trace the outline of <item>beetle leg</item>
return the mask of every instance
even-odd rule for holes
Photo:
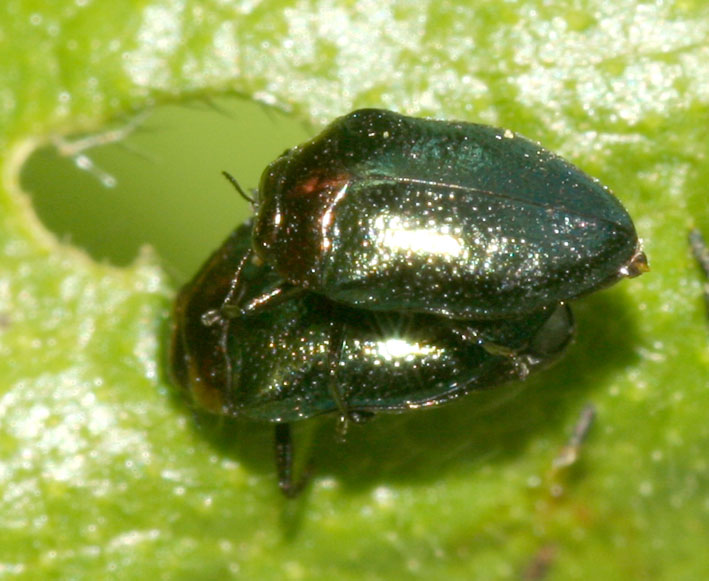
[[[704,297],[706,308],[708,318],[709,316],[709,249],[701,233],[698,229],[694,228],[689,232],[689,240],[692,251],[696,260],[704,272],[705,276],[708,280],[704,284]]]
[[[283,494],[288,498],[294,498],[300,493],[309,480],[311,470],[310,465],[307,466],[298,480],[293,481],[293,446],[290,425],[287,423],[279,423],[275,425],[275,452],[279,486]]]
[[[506,357],[511,361],[517,376],[520,380],[524,380],[530,373],[529,368],[526,361],[527,357],[519,355],[517,351],[500,344],[488,341],[482,340],[480,344],[485,351],[494,356],[502,356]]]
[[[463,329],[452,327],[451,332],[461,340],[467,343],[472,343],[476,344],[485,350],[489,354],[497,356],[499,355],[512,357],[517,353],[516,349],[508,347],[503,344],[488,338],[477,329],[470,327]]]
[[[571,435],[567,443],[560,451],[554,460],[552,465],[555,470],[568,467],[577,461],[580,453],[580,449],[593,424],[596,413],[596,409],[594,405],[589,403],[584,406],[580,413]]]
[[[338,434],[340,438],[344,439],[348,429],[350,420],[355,421],[355,413],[350,412],[342,392],[338,385],[337,378],[337,372],[342,356],[345,340],[344,323],[331,320],[327,362],[328,368],[328,388],[332,396],[336,406],[340,414],[338,429]]]
[[[242,297],[241,275],[247,260],[251,258],[253,251],[249,249],[240,260],[230,281],[228,290],[219,308],[209,310],[202,314],[202,323],[206,326],[210,326],[218,324],[224,325],[224,322],[232,317],[229,313],[232,308],[237,308],[238,303]]]
[[[465,342],[472,342],[478,345],[490,355],[506,357],[511,361],[517,376],[520,380],[524,380],[530,373],[528,364],[525,357],[519,355],[518,350],[508,347],[502,344],[485,338],[483,334],[472,328],[468,327],[465,330],[451,329],[453,333]]]
[[[218,309],[211,309],[203,313],[201,317],[202,324],[209,327],[219,325],[221,328],[218,344],[220,349],[224,356],[225,366],[225,387],[229,389],[234,389],[233,383],[232,366],[232,362],[229,356],[227,347],[231,318],[225,315],[225,309],[232,303],[238,303],[243,292],[241,284],[241,275],[246,262],[252,256],[252,250],[248,250],[241,259],[229,284],[229,288],[221,305]]]
[[[241,284],[241,276],[248,261],[254,257],[253,249],[249,249],[245,252],[235,270],[230,282],[228,291],[220,307],[206,312],[202,318],[205,325],[209,326],[227,319],[232,319],[260,313],[269,308],[299,295],[306,290],[301,287],[293,286],[286,282],[281,282],[269,291],[242,304],[243,294],[243,288]]]
[[[221,309],[222,314],[229,318],[236,318],[258,314],[274,306],[298,296],[307,290],[302,287],[294,286],[286,282],[281,282],[275,287],[259,296],[247,301],[244,305],[232,304],[224,304]]]

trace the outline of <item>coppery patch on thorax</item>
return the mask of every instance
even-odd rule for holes
[[[352,179],[352,175],[346,172],[338,172],[332,173],[319,170],[315,170],[297,180],[289,190],[286,198],[318,197],[322,202],[322,196],[326,197],[334,195],[349,183]]]
[[[287,243],[279,256],[277,269],[293,283],[305,286],[317,283],[324,255],[331,247],[331,227],[335,217],[337,203],[344,195],[353,178],[352,174],[345,172],[330,172],[319,170],[313,170],[295,180],[283,195],[283,200],[285,239]]]

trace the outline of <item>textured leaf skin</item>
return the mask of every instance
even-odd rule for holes
[[[298,2],[54,2],[6,1],[0,23],[0,189],[0,521],[0,571],[8,578],[317,579],[511,579],[546,566],[549,579],[697,579],[709,568],[706,555],[709,433],[707,426],[709,349],[701,274],[686,244],[690,224],[709,234],[707,199],[709,102],[709,8],[704,1],[642,3],[632,0],[502,3],[497,1],[392,3]],[[160,335],[174,292],[150,256],[126,270],[98,264],[46,233],[17,185],[21,162],[35,144],[62,133],[100,129],[108,120],[151,104],[224,92],[246,94],[287,109],[319,126],[358,107],[382,107],[408,114],[504,126],[545,144],[612,188],[632,215],[653,271],[577,303],[578,338],[561,364],[528,382],[523,393],[509,387],[504,404],[478,400],[409,417],[382,418],[338,443],[328,422],[311,434],[319,478],[295,505],[286,504],[273,484],[271,434],[257,425],[198,422],[177,400],[160,364],[165,344]],[[577,463],[565,469],[551,469],[585,404],[591,401],[598,412]],[[173,196],[189,203],[210,192],[191,190]]]

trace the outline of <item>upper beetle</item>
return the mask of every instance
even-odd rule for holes
[[[632,220],[618,200],[603,186],[567,161],[509,130],[474,124],[413,118],[383,110],[363,109],[337,119],[313,140],[287,151],[264,170],[255,204],[253,250],[291,285],[311,290],[343,303],[375,310],[434,313],[452,318],[497,319],[522,315],[590,292],[648,269]]]

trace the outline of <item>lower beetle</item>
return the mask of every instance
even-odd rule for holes
[[[451,319],[429,315],[371,311],[338,304],[315,293],[302,292],[249,315],[233,318],[221,316],[223,304],[240,306],[261,295],[280,280],[278,272],[255,259],[250,250],[251,226],[245,223],[234,232],[181,291],[176,301],[170,358],[172,375],[197,405],[213,413],[275,423],[276,429],[276,456],[280,487],[287,496],[294,496],[303,485],[291,477],[291,447],[289,423],[325,413],[337,413],[345,420],[358,420],[379,412],[400,412],[447,403],[476,390],[485,389],[522,377],[558,359],[573,335],[573,321],[568,306],[546,307],[524,317],[478,322]]]

